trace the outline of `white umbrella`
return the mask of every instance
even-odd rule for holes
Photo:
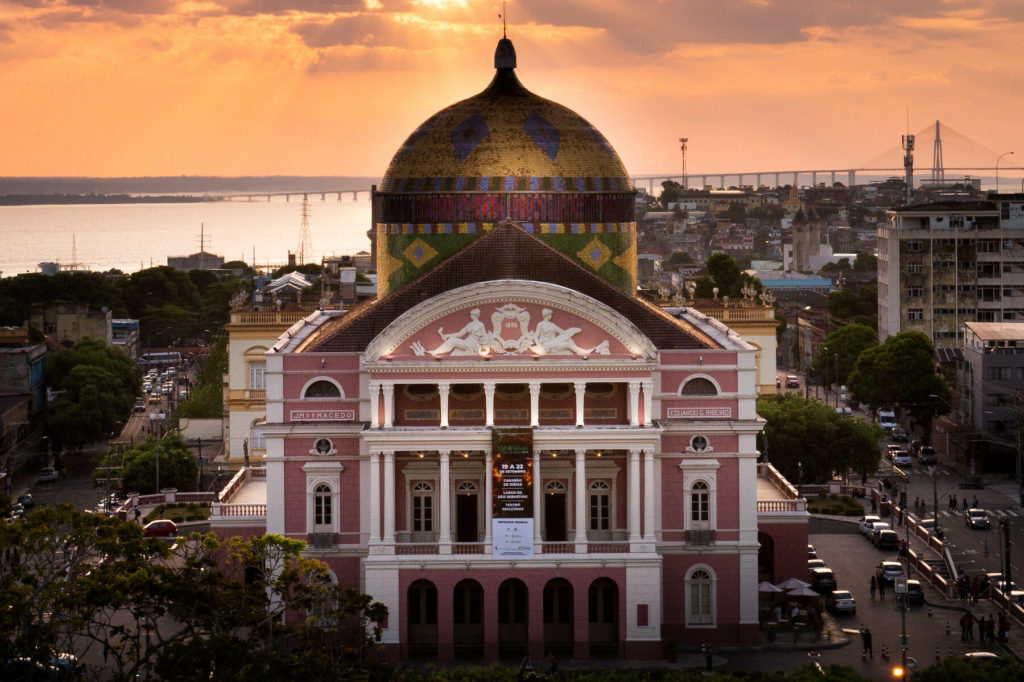
[[[784,592],[784,589],[777,587],[769,582],[765,581],[758,584],[758,591],[766,593],[779,593]]]
[[[800,580],[794,577],[792,577],[781,583],[777,587],[787,590],[800,587],[810,587],[810,583]]]
[[[801,586],[788,590],[787,593],[788,595],[798,597],[819,597],[820,595],[816,592],[808,587]]]

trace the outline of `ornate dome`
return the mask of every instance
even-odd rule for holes
[[[635,287],[635,225],[633,217],[633,187],[618,155],[594,127],[572,110],[529,92],[515,76],[515,53],[511,41],[502,38],[495,53],[496,76],[483,92],[443,109],[417,128],[394,156],[374,198],[379,293],[386,293],[413,279],[502,220],[511,219],[622,288],[632,291]]]

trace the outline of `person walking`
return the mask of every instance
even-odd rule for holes
[[[972,613],[969,610],[965,615],[966,620],[967,638],[968,641],[973,641],[974,637],[974,625],[976,620]]]
[[[966,512],[968,508],[968,501],[966,497],[966,495],[962,500],[962,512]]]
[[[884,600],[885,582],[884,578],[880,578],[877,582],[879,598]]]
[[[870,581],[870,594],[873,601],[875,599],[876,593],[878,586],[876,577],[872,574]]]
[[[872,638],[869,628],[865,627],[862,632],[863,653],[873,659]]]

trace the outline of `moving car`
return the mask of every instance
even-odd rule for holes
[[[895,454],[901,451],[902,447],[898,444],[891,444],[886,445],[886,450],[885,454],[887,460],[892,461]]]
[[[790,374],[786,376],[785,384],[787,388],[800,388],[800,380],[798,376]]]
[[[881,582],[891,584],[895,578],[904,576],[902,565],[897,561],[881,561],[876,567],[876,579]]]
[[[59,480],[59,472],[53,467],[45,467],[41,469],[39,477],[39,482],[53,482]]]
[[[892,433],[891,440],[895,443],[909,444],[910,439],[907,433],[901,428],[895,428]]]
[[[898,450],[892,457],[892,462],[894,466],[903,467],[911,467],[913,464],[913,460],[911,454],[905,450]]]
[[[809,571],[809,580],[812,589],[820,594],[827,594],[836,589],[837,583],[834,575],[832,569],[826,568],[814,568]]]
[[[923,588],[919,580],[915,579],[907,579],[907,592],[906,597],[907,603],[913,605],[922,604],[924,601],[924,597]]]
[[[925,445],[920,447],[918,454],[918,461],[924,465],[933,465],[938,463],[938,455],[934,448],[930,446]]]
[[[177,526],[173,521],[166,519],[161,519],[148,522],[143,529],[144,535],[148,537],[177,537]]]
[[[849,591],[843,590],[834,590],[826,599],[826,608],[833,613],[856,614],[856,603],[854,597]]]
[[[988,529],[990,526],[989,518],[985,510],[978,508],[970,508],[964,513],[966,525],[971,528],[982,529]]]
[[[133,412],[144,412],[146,408],[146,402],[144,398],[139,398],[134,402]]]
[[[809,544],[808,545],[808,559],[816,559],[817,557],[816,551],[813,545]]]
[[[887,431],[893,431],[898,425],[896,419],[894,410],[880,410],[878,413],[878,422],[879,426]]]

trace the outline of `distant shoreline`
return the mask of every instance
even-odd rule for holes
[[[162,196],[115,194],[11,194],[9,195],[0,195],[0,206],[58,205],[105,204],[183,203],[193,203],[221,201],[222,197],[213,196],[171,195]]]

